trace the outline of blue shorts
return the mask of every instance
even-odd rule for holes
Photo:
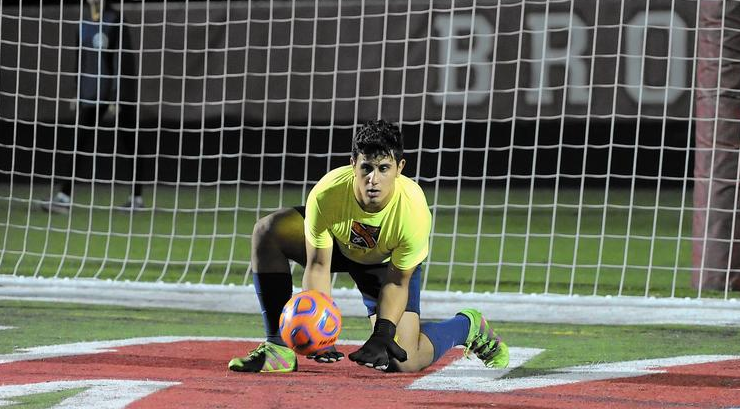
[[[343,255],[335,241],[332,252],[331,271],[337,273],[349,273],[362,295],[363,302],[367,309],[368,316],[376,315],[377,311],[378,299],[381,287],[385,280],[388,269],[388,263],[368,265],[355,262]],[[409,290],[408,299],[405,311],[413,312],[420,315],[420,309],[421,267],[419,264],[414,271],[409,283]],[[295,209],[305,218],[305,207],[296,205]]]
[[[387,273],[387,264],[380,264],[381,268],[371,269],[355,269],[347,271],[355,282],[362,295],[363,302],[367,309],[368,317],[377,314],[378,297],[384,278]],[[409,283],[409,288],[408,299],[405,311],[413,312],[420,315],[420,287],[421,267],[417,266],[413,273]],[[343,272],[341,271],[335,271],[333,267],[332,272]]]

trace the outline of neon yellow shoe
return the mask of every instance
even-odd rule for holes
[[[292,372],[297,370],[297,361],[295,352],[287,347],[268,342],[264,342],[246,356],[242,358],[233,358],[228,365],[229,370],[239,372],[275,372],[279,373]]]
[[[509,362],[509,352],[508,347],[494,331],[482,315],[480,311],[473,309],[464,309],[458,313],[467,317],[470,321],[470,329],[465,344],[464,356],[469,357],[471,350],[480,359],[484,362],[485,366],[491,368],[506,368]]]

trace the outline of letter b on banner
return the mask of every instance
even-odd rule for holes
[[[471,18],[470,14],[456,14],[452,16],[440,16],[435,19],[434,25],[441,38],[438,47],[439,62],[443,65],[438,71],[438,77],[439,91],[443,92],[434,96],[435,102],[439,104],[462,105],[466,100],[466,92],[468,104],[480,104],[487,98],[491,88],[491,80],[493,41],[493,28],[487,19],[481,15]]]

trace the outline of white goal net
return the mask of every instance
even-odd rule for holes
[[[112,2],[111,19],[87,45],[83,26],[90,13],[85,1],[0,2],[0,275],[199,284],[248,284],[250,242],[254,221],[278,208],[302,204],[311,186],[330,169],[349,162],[350,138],[358,123],[381,117],[401,124],[406,140],[406,175],[418,181],[427,194],[434,220],[430,255],[424,266],[424,291],[732,299],[730,284],[718,289],[692,285],[694,117],[700,1],[649,1],[381,0]],[[69,181],[73,187],[67,212],[53,213],[43,209]],[[93,102],[81,95],[84,83],[111,90],[109,96]],[[96,62],[98,71],[85,69],[91,52],[114,41]],[[143,208],[124,206],[132,194],[141,193]],[[348,277],[339,274],[334,285],[352,287]]]

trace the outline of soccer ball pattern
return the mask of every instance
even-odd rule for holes
[[[286,344],[298,354],[308,355],[329,347],[335,343],[341,330],[341,314],[339,309],[332,298],[323,293],[313,290],[296,293],[285,305],[280,316],[279,327],[281,337]]]

